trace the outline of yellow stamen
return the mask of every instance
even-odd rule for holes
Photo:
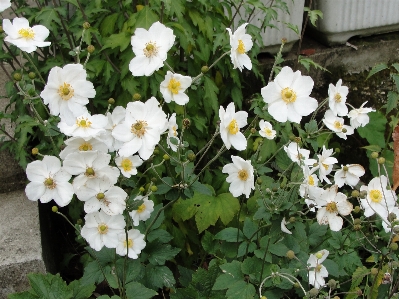
[[[338,211],[337,207],[336,202],[331,202],[327,204],[326,208],[327,212],[333,213],[337,213]]]
[[[239,128],[236,120],[234,119],[229,123],[228,127],[229,131],[230,134],[234,135],[238,133],[239,132]]]
[[[341,101],[341,96],[338,92],[337,94],[335,94],[334,98],[335,102],[340,103]]]
[[[79,119],[79,117],[76,121],[76,124],[78,127],[87,128],[91,127],[92,122],[88,120],[88,118],[83,119],[85,118]]]
[[[327,164],[322,163],[322,165],[326,171],[327,170],[329,169],[329,165]]]
[[[271,135],[272,137],[272,130],[269,128],[264,128],[264,130],[263,130],[266,135],[270,137]]]
[[[35,34],[32,28],[23,28],[19,30],[18,33],[20,36],[26,39],[34,39],[35,35]]]
[[[177,79],[172,78],[169,82],[167,87],[170,92],[174,94],[178,94],[180,89],[181,89],[181,85],[180,81],[176,80]]]
[[[128,248],[132,248],[134,244],[133,240],[132,239],[128,239],[128,240],[127,244],[125,239],[123,242],[123,244],[125,248],[128,247]]]
[[[249,176],[247,171],[243,169],[239,171],[238,174],[238,178],[243,181],[246,181],[247,180]]]
[[[315,271],[317,272],[320,272],[322,268],[322,266],[323,265],[319,264],[315,267]]]
[[[96,196],[97,199],[100,200],[104,199],[105,198],[105,194],[103,193],[98,193]]]
[[[297,96],[295,92],[295,91],[288,87],[285,87],[281,92],[281,96],[283,100],[286,104],[293,103],[296,101]]]
[[[381,202],[382,198],[382,192],[379,190],[373,189],[375,190],[371,190],[369,195],[372,201],[376,203],[377,203]]]
[[[343,124],[338,121],[335,121],[334,123],[334,127],[338,130],[342,130],[343,126]]]
[[[240,54],[244,54],[245,52],[245,46],[242,40],[239,40],[238,43],[237,52]]]
[[[140,138],[143,137],[146,131],[146,128],[148,125],[146,121],[139,120],[141,121],[138,121],[134,124],[131,127],[131,132],[136,135],[136,136]]]
[[[172,128],[173,132],[173,136],[175,136],[176,138],[177,134],[177,130],[176,126],[173,126]]]
[[[63,84],[59,86],[58,93],[63,100],[67,100],[71,99],[74,95],[74,90],[70,84],[64,82]]]
[[[126,173],[127,172],[131,171],[133,167],[133,162],[132,164],[131,160],[126,158],[121,161],[121,165],[120,165],[123,169]]]
[[[149,41],[151,42],[146,43],[146,47],[143,49],[144,55],[148,58],[150,58],[157,55],[158,53],[158,47],[157,47],[155,42]]]
[[[308,185],[314,186],[315,182],[314,183],[314,178],[311,176],[309,176],[308,179]]]
[[[138,213],[140,213],[144,212],[146,208],[145,204],[142,204],[142,206],[141,204],[137,210]]]
[[[95,172],[93,168],[90,167],[86,169],[85,175],[89,177],[91,177],[95,176]]]
[[[53,189],[57,186],[56,185],[53,179],[51,178],[47,178],[46,180],[45,178],[44,185],[47,186],[45,187],[49,189]]]
[[[103,224],[99,224],[98,227],[98,232],[101,234],[106,234],[108,231],[108,226],[106,224],[102,223]]]
[[[85,142],[79,146],[79,150],[82,151],[91,151],[93,148],[91,144],[87,142]]]

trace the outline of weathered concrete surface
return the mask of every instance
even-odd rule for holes
[[[29,286],[26,274],[32,272],[45,272],[46,270],[42,255],[41,238],[38,209],[38,203],[30,201],[26,198],[24,190],[0,194],[0,299],[7,298],[7,294],[27,290]]]

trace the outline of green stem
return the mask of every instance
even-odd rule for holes
[[[37,73],[39,77],[43,84],[46,84],[46,82],[41,75],[40,72],[31,58],[29,54],[28,54],[23,51],[22,52],[23,54],[32,65],[35,70]]]

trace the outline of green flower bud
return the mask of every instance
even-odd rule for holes
[[[360,206],[355,206],[353,210],[353,212],[357,214],[358,212],[359,214],[361,210]]]
[[[83,224],[83,220],[82,219],[78,219],[77,222],[78,225],[82,225]]]
[[[287,38],[283,38],[282,37],[281,42],[283,45],[287,43]]]
[[[352,197],[359,197],[360,193],[358,190],[353,190],[351,194]]]
[[[88,53],[92,54],[95,50],[95,47],[93,45],[89,45],[87,48]]]
[[[290,250],[286,252],[286,257],[290,259],[294,259],[295,258],[295,254],[294,251]]]
[[[347,131],[346,127],[345,129],[344,127],[342,130],[343,133],[346,133]]]
[[[58,207],[57,206],[53,206],[52,208],[52,212],[56,213],[57,211],[58,213]]]
[[[334,279],[330,279],[327,284],[329,288],[333,290],[334,289],[336,288],[337,284],[337,283]]]
[[[396,251],[398,248],[398,244],[396,243],[391,243],[389,247],[390,247],[391,250]]]
[[[156,192],[158,190],[157,186],[153,185],[154,186],[150,186],[152,187],[150,188],[152,192]]]
[[[133,96],[133,100],[136,101],[140,100],[141,99],[141,95],[139,93],[135,93]]]
[[[35,147],[36,148],[32,148],[32,155],[37,155],[39,153],[39,149]]]
[[[262,184],[262,179],[261,178],[257,178],[256,182],[259,186],[260,185]]]
[[[390,214],[389,212],[388,219],[391,223],[392,222],[396,220],[397,218],[396,214],[391,212]]]
[[[33,80],[34,79],[36,78],[36,74],[33,72],[29,72],[28,77]]]
[[[201,68],[201,72],[204,73],[208,72],[209,71],[209,67],[207,66],[202,66]]]
[[[254,134],[258,131],[254,128],[251,128],[250,130],[251,134]]]
[[[377,152],[372,152],[371,154],[371,158],[376,159],[379,157],[379,153]]]
[[[189,153],[187,156],[187,157],[191,162],[195,160],[196,159],[196,155],[193,153]]]
[[[116,103],[115,102],[114,98],[109,98],[108,100],[108,104],[112,105]]]
[[[373,276],[378,274],[378,269],[377,268],[373,268],[370,270],[371,274],[372,276],[373,274]]]
[[[296,220],[296,218],[292,216],[292,217],[289,218],[289,222],[292,223],[294,223]]]
[[[145,190],[145,189],[143,186],[139,188],[139,190],[142,194]]]
[[[379,163],[377,164],[381,164],[380,165],[385,163],[385,158],[384,157],[379,157],[381,158],[378,158],[377,162]]]
[[[83,23],[83,28],[87,30],[88,29],[90,28],[90,23],[86,22]]]
[[[357,224],[361,224],[361,219],[357,218],[355,219],[354,220],[354,224],[356,225]]]
[[[350,169],[346,166],[344,166],[343,169],[345,172],[349,170]]]
[[[315,297],[319,294],[319,290],[317,288],[313,288],[308,292],[310,297]]]
[[[22,77],[21,73],[18,72],[13,74],[13,79],[16,81],[21,81]]]
[[[335,148],[335,152],[338,153],[340,153],[341,149],[340,151],[340,148]]]
[[[164,153],[163,158],[165,161],[166,161],[170,159],[169,155],[165,154]]]
[[[294,139],[294,143],[295,142],[299,144],[301,141],[301,137],[295,137]]]
[[[355,224],[353,227],[355,231],[357,231],[361,230],[362,226],[359,224]]]

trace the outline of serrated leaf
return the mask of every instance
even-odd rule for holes
[[[219,232],[215,235],[215,239],[222,240],[228,242],[240,242],[244,240],[244,236],[241,230],[232,227],[228,227]]]
[[[242,281],[240,281],[235,283],[228,289],[226,293],[227,299],[253,299],[256,292],[254,285],[250,283]]]
[[[94,284],[90,285],[82,285],[80,281],[78,280],[74,280],[76,281],[72,281],[68,286],[68,289],[72,291],[73,295],[72,298],[75,299],[86,299],[90,297],[94,291],[96,287]]]
[[[391,74],[393,80],[394,80],[396,87],[397,91],[399,91],[399,74]]]
[[[386,111],[386,115],[394,109],[397,108],[399,98],[399,94],[395,92],[391,91],[389,91],[387,97]]]
[[[148,30],[150,26],[154,23],[159,20],[158,16],[155,14],[149,6],[144,6],[144,8],[140,11],[138,12],[136,22],[135,24],[136,28],[143,28],[147,30]]]
[[[392,67],[394,67],[397,72],[399,72],[399,63],[394,63],[393,62]]]
[[[279,243],[271,244],[269,247],[269,251],[273,254],[280,257],[285,256],[288,250],[289,250],[286,245],[280,242]]]
[[[388,68],[387,64],[383,63],[382,63],[375,65],[369,73],[366,79],[366,80],[368,79],[375,74],[383,70],[388,69]]]
[[[218,108],[219,110],[218,103],[218,99],[217,95],[219,92],[219,90],[214,81],[210,78],[206,76],[204,76],[204,88],[205,92],[204,99],[204,109],[207,117],[210,118],[213,111],[216,115],[218,112]]]
[[[147,288],[141,284],[137,282],[131,282],[126,285],[126,292],[127,298],[132,298],[149,299],[159,294],[155,291]]]
[[[32,273],[28,274],[28,278],[33,291],[34,291],[39,298],[46,299],[57,299],[61,298],[68,299],[72,298],[73,294],[72,290],[69,290],[66,283],[59,275],[45,274]]]
[[[164,265],[167,260],[170,260],[176,256],[180,251],[180,250],[181,249],[172,247],[170,244],[164,244],[160,241],[156,241],[151,243],[147,244],[146,248],[146,252],[148,255],[148,259],[151,264],[156,265]]]
[[[23,292],[11,294],[8,295],[8,299],[37,299],[40,298],[34,295],[30,292],[28,291],[24,291],[26,292]]]
[[[145,277],[147,282],[148,282],[150,287],[156,289],[166,287],[170,288],[173,287],[176,282],[175,281],[173,274],[169,268],[165,266],[155,266],[149,265],[148,267],[147,265]]]
[[[373,151],[378,152],[382,151],[381,150],[381,147],[377,145],[370,145],[368,146],[360,147],[366,149],[373,152]]]
[[[357,130],[360,136],[367,139],[368,142],[373,145],[377,145],[381,147],[381,148],[385,148],[385,128],[387,121],[385,116],[379,112],[369,112],[368,115],[370,119],[369,123],[365,127],[361,127],[357,128]]]
[[[246,238],[247,237],[249,240],[257,230],[258,229],[258,225],[249,218],[247,216],[244,221],[243,232]]]
[[[365,276],[369,274],[370,270],[368,269],[364,266],[360,267],[359,267],[353,272],[352,277],[351,289],[352,291],[355,287],[359,286]]]
[[[114,14],[107,15],[101,23],[100,28],[100,32],[103,37],[107,36],[113,33],[114,31],[115,25],[118,18],[118,13],[112,13]]]
[[[212,289],[215,290],[221,290],[229,288],[232,284],[238,281],[242,281],[243,279],[243,274],[241,270],[241,262],[235,261],[233,261],[233,262],[221,265],[220,267],[222,270],[224,274],[221,275],[217,278],[215,283]]]
[[[128,46],[130,44],[131,38],[130,34],[126,32],[120,32],[122,33],[114,34],[111,35],[107,38],[105,38],[105,42],[102,48],[102,50],[109,48],[113,49],[117,47],[120,47],[121,52],[125,50]]]
[[[318,128],[316,120],[311,120],[310,122],[305,124],[305,129],[308,134],[311,134],[317,131],[318,129]]]
[[[161,242],[164,243],[166,243],[173,239],[173,236],[165,230],[161,229],[157,229],[152,231],[147,235],[147,240],[150,242],[152,242],[157,239]]]

